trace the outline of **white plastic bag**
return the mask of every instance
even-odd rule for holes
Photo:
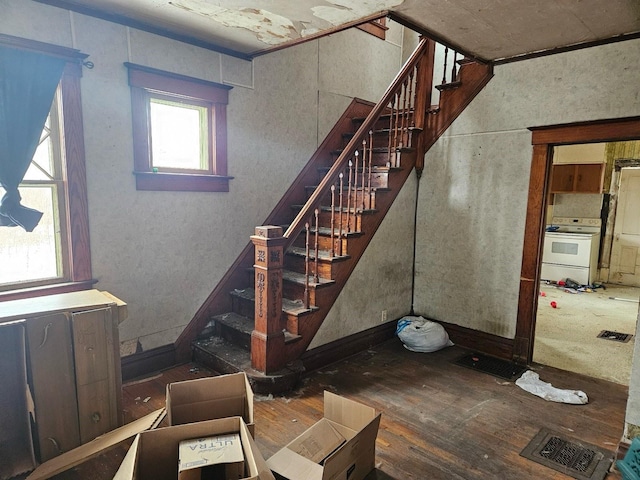
[[[443,327],[437,323],[418,316],[406,316],[399,320],[397,325],[396,334],[400,339],[408,350],[416,352],[434,352],[448,346],[452,346],[454,342],[451,342],[447,333]]]
[[[521,388],[526,391],[549,401],[572,404],[584,404],[588,403],[588,397],[583,391],[577,390],[565,390],[556,388],[552,384],[541,381],[538,374],[530,370],[526,370],[522,375],[515,383]]]

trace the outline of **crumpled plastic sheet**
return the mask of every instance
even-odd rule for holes
[[[530,370],[526,370],[522,375],[515,383],[521,388],[526,391],[542,398],[548,401],[571,404],[588,404],[588,399],[587,394],[579,390],[565,390],[556,388],[552,384],[541,381],[538,374]]]

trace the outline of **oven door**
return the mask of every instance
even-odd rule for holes
[[[546,232],[545,234],[542,260],[546,263],[582,267],[589,267],[591,251],[592,235],[588,234],[557,232]]]

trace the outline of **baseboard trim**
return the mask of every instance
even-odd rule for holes
[[[394,337],[397,321],[390,321],[368,329],[339,339],[324,345],[308,350],[302,355],[301,359],[307,372],[319,369],[360,352]]]
[[[126,382],[133,379],[141,377],[175,366],[176,362],[176,352],[174,344],[168,344],[124,357],[121,359],[122,375],[122,380]]]
[[[453,324],[438,321],[446,330],[452,342],[459,346],[481,353],[511,361],[513,357],[514,340]]]

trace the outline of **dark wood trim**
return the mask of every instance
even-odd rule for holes
[[[640,38],[640,32],[633,32],[595,41],[579,43],[572,45],[548,49],[520,55],[498,59],[494,60],[494,64],[498,65],[536,58],[546,56],[583,49],[614,43]]]
[[[593,143],[619,141],[638,138],[640,135],[640,116],[615,119],[609,119],[598,121],[577,122],[568,124],[535,127],[531,127],[533,145],[546,144],[559,145],[581,143]]]
[[[317,180],[317,169],[323,162],[330,157],[330,152],[342,146],[342,133],[350,127],[353,118],[366,117],[373,107],[373,103],[358,99],[354,99],[333,128],[283,196],[262,225],[285,225],[290,219],[290,205],[304,203],[307,198],[306,186],[314,184]],[[176,357],[179,362],[188,361],[191,355],[191,343],[201,331],[209,320],[211,315],[231,311],[231,298],[229,294],[234,288],[245,288],[247,283],[247,276],[246,269],[252,267],[254,259],[254,250],[252,244],[247,237],[247,243],[242,251],[195,314],[176,341]]]
[[[371,21],[367,23],[356,26],[359,29],[365,32],[375,36],[385,41],[386,31],[390,28],[386,26],[386,17],[383,17],[376,20]]]
[[[444,39],[430,30],[423,27],[417,24],[399,12],[390,11],[387,16],[392,20],[400,24],[421,35],[431,39],[457,52],[462,54],[467,58],[483,64],[492,64],[493,62],[465,51],[461,46]]]
[[[176,365],[175,352],[175,348],[173,344],[169,344],[126,356],[121,358],[122,380],[127,381],[145,376],[172,367]]]
[[[210,81],[144,66],[128,62],[123,62],[128,70],[129,85],[136,87],[181,95],[207,101],[218,104],[219,103],[228,104],[228,91],[234,87]]]
[[[253,58],[294,46],[314,40],[340,32],[354,27],[358,27],[362,25],[389,16],[389,11],[383,11],[366,17],[324,30],[320,32],[279,44],[273,47],[268,48],[250,53],[249,56]]]
[[[92,277],[87,189],[83,124],[81,89],[80,80],[82,73],[81,67],[76,64],[68,64],[61,81],[64,141],[64,162],[66,166],[64,175],[67,192],[67,203],[66,207],[68,222],[66,230],[69,250],[70,267],[69,278],[74,282],[89,281]]]
[[[535,336],[535,325],[539,288],[539,271],[541,262],[544,233],[544,216],[551,165],[551,150],[554,145],[635,140],[640,139],[640,117],[619,118],[531,128],[533,149],[523,252],[516,332],[513,354],[515,360],[530,363],[532,359]]]
[[[141,172],[133,171],[136,178],[136,189],[140,191],[181,191],[204,192],[229,192],[229,181],[234,177],[214,175],[182,174],[160,172],[156,173],[150,172]]]
[[[397,321],[390,321],[365,330],[339,339],[324,345],[306,351],[301,357],[305,370],[308,372],[319,369],[365,350],[395,337]]]
[[[0,45],[17,49],[26,50],[44,54],[61,58],[67,61],[79,62],[88,57],[89,55],[82,53],[78,50],[24,38],[3,34],[0,33]]]
[[[0,292],[0,302],[28,298],[32,298],[49,295],[92,289],[93,285],[99,281],[92,279],[87,281],[77,282],[71,282],[50,284],[27,288],[4,291]]]
[[[627,453],[629,449],[631,444],[623,438],[618,442],[617,449],[616,449],[614,461],[616,460],[620,460],[624,459],[624,458]]]
[[[155,26],[145,22],[132,19],[125,16],[106,12],[102,10],[78,4],[65,0],[35,0],[36,2],[72,11],[104,20],[110,22],[126,26],[158,35],[206,49],[234,57],[246,60],[251,60],[251,56],[245,53],[215,44],[192,36],[180,34],[166,29]]]
[[[542,255],[542,249],[544,234],[544,213],[546,202],[550,171],[549,167],[552,160],[552,149],[547,145],[534,145],[533,152],[533,157],[530,170],[530,179],[521,268],[518,308],[518,320],[516,330],[516,339],[514,347],[514,359],[523,363],[529,363],[533,355],[533,344],[531,335],[535,330],[535,325],[538,300],[538,287],[540,267],[539,259]]]
[[[443,326],[447,332],[451,341],[458,346],[463,347],[481,353],[504,359],[511,360],[514,340],[461,326],[445,322],[435,320]]]

